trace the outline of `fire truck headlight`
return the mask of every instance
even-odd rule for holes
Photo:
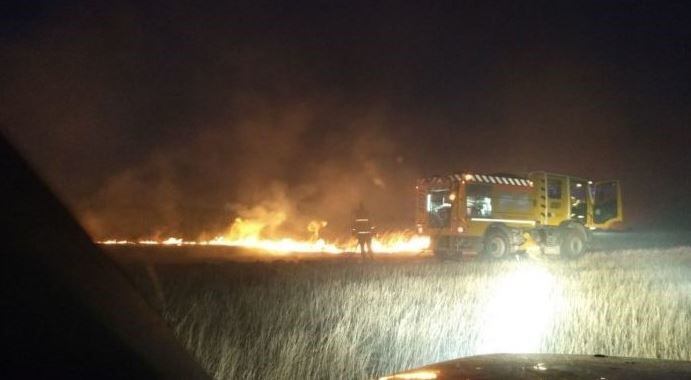
[[[462,227],[458,227],[457,230],[458,233],[462,233],[464,232],[464,228]]]
[[[546,268],[530,264],[517,267],[505,274],[494,284],[490,297],[484,306],[483,317],[484,323],[480,333],[480,338],[477,349],[478,354],[503,352],[510,353],[523,353],[540,352],[544,339],[563,310],[565,305],[559,282]]]

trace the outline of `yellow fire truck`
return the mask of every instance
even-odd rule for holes
[[[591,241],[590,230],[600,229],[605,230],[617,228],[623,221],[620,185],[618,181],[593,182],[587,179],[541,171],[536,171],[523,176],[504,174],[487,175],[470,173],[453,174],[446,176],[434,176],[417,180],[416,224],[418,232],[431,236],[431,248],[436,255],[443,257],[459,255],[465,252],[477,252],[492,258],[502,258],[525,249],[530,244],[534,244],[544,253],[556,253],[568,257],[577,257],[583,254]]]

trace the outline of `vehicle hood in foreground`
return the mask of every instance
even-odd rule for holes
[[[467,357],[435,364],[380,378],[380,380],[407,379],[467,379],[471,380],[486,379],[597,379],[603,380],[624,379],[691,379],[691,361],[681,361],[618,357],[598,355],[526,354],[493,354]]]

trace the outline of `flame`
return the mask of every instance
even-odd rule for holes
[[[275,253],[293,253],[297,252],[304,253],[328,253],[335,254],[342,253],[345,251],[335,243],[328,243],[322,239],[314,241],[300,241],[289,238],[275,239],[249,238],[237,240],[229,240],[224,237],[217,237],[209,241],[202,242],[203,245],[228,246],[239,247]]]
[[[124,245],[137,244],[136,242],[125,240],[110,239],[108,240],[96,242],[100,244],[113,245]]]
[[[372,246],[374,253],[389,253],[412,252],[420,252],[429,248],[430,244],[430,240],[429,236],[418,235],[407,232],[393,232],[389,233],[385,233],[373,239]]]
[[[312,221],[308,224],[307,229],[312,235],[311,236],[311,240],[315,241],[320,239],[319,238],[319,232],[322,228],[326,227],[328,223],[325,221],[321,221],[316,220]]]
[[[183,239],[179,238],[169,237],[169,238],[163,241],[162,244],[165,245],[178,245],[178,246],[183,244]]]
[[[311,236],[305,240],[289,238],[267,238],[263,236],[266,230],[276,225],[275,220],[269,223],[265,220],[248,218],[236,218],[227,232],[208,240],[191,241],[176,237],[169,237],[165,239],[145,239],[134,241],[113,239],[98,241],[96,243],[107,245],[150,245],[183,246],[197,245],[204,246],[219,246],[238,247],[278,254],[301,253],[315,253],[338,254],[358,252],[357,242],[353,239],[343,242],[329,242],[320,237],[320,230],[327,226],[327,221],[317,220],[308,223],[307,230]],[[408,231],[385,232],[373,238],[372,245],[373,253],[378,254],[407,253],[418,253],[428,249],[430,242],[429,236],[416,235]],[[285,214],[278,214],[278,218],[285,220]]]

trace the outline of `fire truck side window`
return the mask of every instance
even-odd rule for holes
[[[492,215],[491,186],[478,184],[468,184],[466,187],[466,199],[467,215],[471,217],[488,217]]]
[[[562,190],[561,192],[562,185],[562,181],[559,179],[549,179],[548,182],[548,188],[547,190],[549,199],[560,200],[562,196]]]
[[[452,205],[451,202],[449,189],[445,189],[443,190],[436,190],[430,191],[427,195],[427,202],[426,206],[428,214],[429,226],[432,228],[448,228],[450,224],[451,210]]]
[[[533,207],[533,201],[530,193],[519,191],[505,191],[507,190],[498,192],[494,199],[493,210],[496,214],[505,213],[528,213],[532,211]]]

